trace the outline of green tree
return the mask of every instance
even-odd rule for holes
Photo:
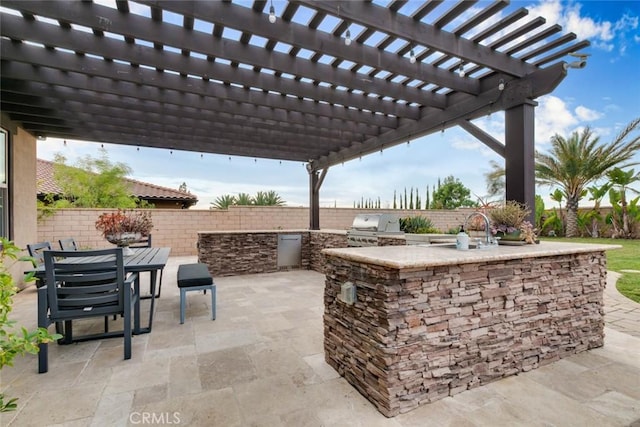
[[[393,201],[393,209],[397,209],[396,192],[396,190],[394,190]]]
[[[126,176],[131,173],[131,169],[125,163],[112,163],[109,159],[105,149],[100,149],[100,155],[97,159],[89,155],[80,158],[75,166],[66,165],[66,158],[60,154],[56,154],[54,158],[54,168],[53,177],[62,192],[62,197],[54,202],[56,208],[61,207],[104,208],[134,208],[140,206],[140,200],[132,196],[125,180]]]
[[[566,237],[573,237],[577,235],[577,212],[580,199],[585,195],[587,185],[601,177],[608,171],[617,166],[625,167],[637,164],[638,162],[624,163],[630,161],[640,148],[640,134],[633,137],[630,135],[639,128],[640,118],[632,121],[610,144],[599,144],[599,137],[595,136],[589,126],[581,132],[575,132],[567,139],[557,134],[551,138],[551,148],[548,153],[536,152],[536,177],[540,183],[559,187],[564,194],[566,201]]]
[[[430,209],[430,195],[429,188],[427,185],[426,191],[425,208],[426,210]]]
[[[410,200],[409,209],[414,209],[414,196],[413,187],[411,187],[410,192]]]
[[[433,195],[432,208],[437,209],[455,209],[461,207],[472,207],[476,205],[474,201],[470,199],[471,191],[463,185],[461,181],[453,176],[448,176],[443,181]]]

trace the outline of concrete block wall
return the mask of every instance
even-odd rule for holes
[[[305,207],[246,207],[231,207],[227,210],[192,210],[154,209],[150,210],[154,226],[152,233],[152,245],[171,247],[171,256],[189,256],[197,254],[196,242],[198,231],[265,230],[278,230],[309,229],[309,210]],[[115,210],[105,209],[60,209],[54,215],[38,221],[37,241],[48,241],[57,246],[58,239],[74,237],[81,247],[90,248],[106,248],[111,246],[95,228],[95,222],[100,214]],[[451,211],[367,210],[344,208],[322,208],[320,214],[321,229],[330,229],[345,230],[351,227],[354,217],[359,213],[370,213],[374,212],[389,213],[402,217],[407,216],[422,215],[431,219],[436,227],[445,231],[462,223],[470,211],[464,209]]]
[[[606,258],[603,252],[573,254],[402,270],[360,263],[328,256],[326,270],[324,330],[325,360],[388,418],[411,410],[423,404],[444,398],[507,376],[527,371],[579,352],[602,346],[604,337],[603,294],[606,277]],[[357,284],[357,302],[350,307],[338,299],[342,285],[347,280]]]

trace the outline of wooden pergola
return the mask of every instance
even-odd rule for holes
[[[590,45],[539,17],[530,17],[524,7],[502,15],[509,1],[347,1],[179,1],[115,0],[112,7],[88,1],[37,1],[1,0],[1,110],[35,135],[140,146],[306,162],[310,180],[310,229],[319,228],[319,190],[327,170],[331,166],[454,126],[460,126],[505,158],[507,198],[534,206],[534,110],[536,97],[550,93],[566,77],[568,67],[584,66],[584,62],[566,57]],[[499,142],[469,121],[497,111],[505,111],[506,128],[504,142]]]

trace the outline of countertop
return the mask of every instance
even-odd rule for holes
[[[223,230],[201,231],[196,232],[199,234],[264,234],[268,233],[277,234],[305,233],[307,232],[316,233],[342,234],[346,234],[347,230],[329,229],[314,230],[304,229],[269,229],[267,230]]]
[[[357,262],[399,269],[406,269],[436,266],[506,260],[512,259],[540,257],[593,252],[622,248],[618,245],[553,242],[545,242],[538,244],[528,244],[520,246],[501,245],[487,249],[471,249],[466,251],[458,250],[453,247],[448,247],[436,245],[388,246],[341,248],[324,249],[322,252],[327,255]]]

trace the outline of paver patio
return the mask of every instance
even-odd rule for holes
[[[18,357],[14,366],[1,370],[2,391],[12,397],[20,397],[18,411],[0,414],[0,426],[113,426],[165,424],[197,426],[507,426],[617,426],[640,425],[640,306],[620,296],[610,282],[605,293],[606,330],[605,347],[579,354],[527,373],[514,376],[427,405],[388,420],[324,362],[322,320],[324,275],[304,270],[242,276],[216,278],[218,297],[217,320],[210,321],[210,297],[194,292],[189,294],[185,325],[179,324],[179,293],[175,282],[178,264],[195,262],[195,257],[173,257],[165,269],[162,297],[158,302],[152,333],[134,337],[132,360],[122,360],[122,340],[118,338],[63,346],[50,345],[50,371],[38,375],[36,356]],[[13,318],[30,329],[36,325],[36,292],[32,286],[15,297]]]

